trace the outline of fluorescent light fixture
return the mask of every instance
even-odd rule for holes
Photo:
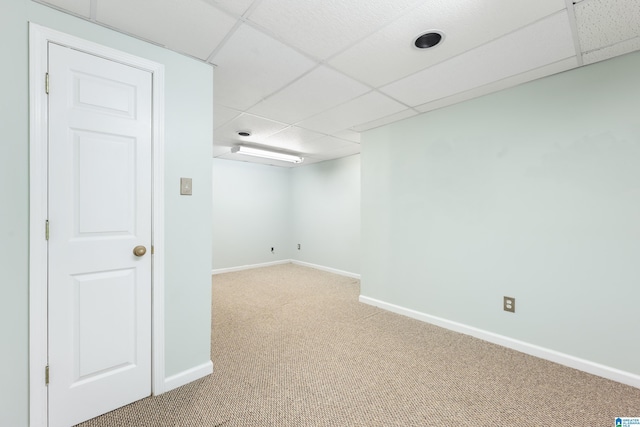
[[[303,163],[304,158],[299,156],[270,151],[266,150],[243,146],[235,146],[231,148],[231,153],[234,153],[247,155],[265,158],[289,162],[296,163]]]

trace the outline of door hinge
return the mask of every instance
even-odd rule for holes
[[[154,252],[154,247],[155,246],[151,245],[151,254],[153,255],[155,251]]]
[[[49,94],[49,73],[45,73],[45,90],[46,94]]]
[[[47,219],[45,222],[45,239],[48,240],[49,240],[49,222]]]
[[[45,368],[45,385],[48,385],[49,383],[49,366],[48,364]]]

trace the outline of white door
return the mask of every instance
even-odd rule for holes
[[[49,427],[70,426],[151,395],[151,73],[58,45],[49,43],[49,225],[48,293]],[[134,247],[146,247],[146,254],[134,254]]]

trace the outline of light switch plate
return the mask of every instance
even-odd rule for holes
[[[192,178],[186,178],[182,177],[184,178],[180,178],[180,194],[183,195],[192,195]]]

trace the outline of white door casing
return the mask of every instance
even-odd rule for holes
[[[151,76],[148,72],[49,42],[49,84],[56,89],[49,92],[49,203],[48,346],[50,373],[48,392],[49,404],[49,427],[64,427],[76,424],[151,395],[151,252],[139,256],[133,253],[134,247],[151,248]]]
[[[103,412],[149,394],[161,394],[164,386],[163,258],[163,66],[146,60],[35,25],[30,23],[30,279],[30,426],[46,426],[49,411],[52,425],[56,425],[59,391],[66,388],[75,400],[74,409],[95,406],[96,401],[105,401],[103,394],[92,397],[92,390],[100,381],[115,392],[116,399],[96,410]],[[80,68],[68,82],[71,95],[64,110],[73,112],[76,103],[76,112],[88,125],[69,122],[67,149],[47,151],[47,127],[56,132],[58,117],[48,115],[44,78],[47,68],[47,46],[51,41],[74,49],[52,46],[54,59],[57,53],[98,61],[101,78]],[[128,69],[147,81],[143,83],[152,94],[152,103],[146,106],[147,118],[138,107],[144,102],[131,94],[136,84],[120,84],[115,81],[112,67]],[[146,142],[134,146],[130,142],[139,138],[128,133],[98,128],[107,121],[131,122],[131,113],[146,122]],[[56,276],[68,285],[47,292],[47,244],[43,225],[48,218],[51,223],[51,268],[52,280]],[[141,193],[132,185],[146,187],[147,198],[137,217],[133,218],[124,209],[108,212],[110,206],[132,206],[132,196]],[[132,174],[118,165],[140,157],[139,147],[146,144],[147,164]],[[57,337],[61,329],[47,323],[48,315],[76,326],[72,331]],[[60,421],[60,426],[98,414],[80,409],[78,417]],[[147,255],[135,257],[131,250],[139,243],[147,247]],[[47,155],[58,166],[49,183]],[[47,330],[52,329],[51,360],[47,359]],[[60,206],[70,203],[72,215],[56,214]],[[52,188],[51,219],[48,215],[47,186]],[[45,386],[45,368],[50,364],[50,387]],[[136,306],[145,293],[149,301],[140,308]],[[51,81],[51,90],[61,90],[58,82]],[[69,233],[66,244],[56,238]],[[78,263],[86,266],[68,275]],[[52,310],[47,312],[47,298],[51,298]],[[142,217],[148,226],[140,226]],[[142,339],[133,345],[133,337]],[[151,244],[155,249],[152,263]],[[111,88],[102,92],[101,85]],[[51,403],[46,402],[50,390]]]

